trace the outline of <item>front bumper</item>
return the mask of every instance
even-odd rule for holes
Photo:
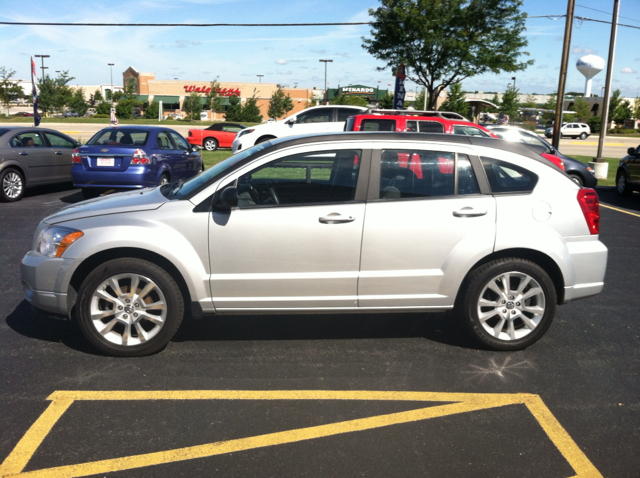
[[[32,305],[38,309],[55,314],[68,316],[69,311],[68,300],[68,281],[72,271],[71,267],[74,261],[61,258],[52,258],[30,251],[24,257],[21,264],[22,285],[26,300]]]

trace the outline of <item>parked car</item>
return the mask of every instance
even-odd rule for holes
[[[565,136],[573,138],[579,138],[584,140],[591,135],[591,131],[588,124],[580,123],[563,123],[560,131],[561,137]],[[545,131],[545,136],[548,138],[553,138],[553,127],[548,127]]]
[[[193,129],[188,131],[187,141],[192,145],[201,147],[208,151],[214,151],[220,147],[225,148],[230,148],[237,133],[246,128],[244,125],[236,123],[215,123],[204,129]]]
[[[202,158],[196,148],[191,146],[180,134],[171,129],[154,126],[124,126],[120,127],[110,127],[100,130],[84,145],[73,152],[71,173],[74,185],[81,188],[85,198],[96,197],[102,190],[129,188],[142,188],[165,184],[173,181],[189,179],[200,172],[203,167]]]
[[[138,192],[122,193],[70,206],[43,220],[35,231],[34,249],[26,254],[21,265],[22,282],[27,302],[52,314],[74,315],[86,339],[103,353],[119,356],[138,356],[153,353],[167,345],[186,313],[195,318],[217,314],[400,312],[448,311],[485,349],[520,350],[538,341],[549,327],[558,305],[602,292],[608,250],[599,240],[599,198],[593,189],[580,188],[552,164],[521,144],[471,136],[357,132],[302,136],[268,141],[239,152],[192,179]],[[402,166],[402,154],[416,159],[413,170]]]
[[[640,191],[640,145],[636,148],[628,148],[628,155],[620,160],[616,174],[616,188],[619,195],[624,196],[628,196],[634,191]]]
[[[577,160],[569,157],[562,154],[543,138],[539,135],[525,129],[512,126],[493,125],[486,127],[491,131],[507,141],[513,141],[536,147],[544,148],[542,155],[556,164],[561,161],[565,172],[580,186],[585,186],[591,188],[595,188],[597,184],[597,180],[595,176],[595,172],[592,168]]]
[[[27,112],[18,112],[13,114],[10,116],[21,117],[32,117],[34,116],[33,113]]]
[[[165,120],[172,119],[179,120],[183,120],[184,118],[182,114],[178,113],[169,113],[171,114],[167,114],[164,118]]]
[[[300,135],[313,133],[334,132],[342,131],[346,120],[350,116],[366,110],[364,107],[354,106],[331,105],[329,106],[315,106],[301,111],[282,120],[261,124],[245,129],[238,133],[233,142],[232,147],[233,153],[268,140],[294,135]]]
[[[26,188],[43,184],[71,182],[71,157],[74,150],[81,143],[62,133],[49,129],[44,128],[3,126],[0,130],[0,200],[7,202],[19,201],[23,196]]]
[[[385,131],[408,132],[439,133],[486,137],[497,137],[484,127],[468,121],[462,116],[453,112],[429,111],[399,110],[369,109],[365,112],[349,117],[345,125],[345,131]]]
[[[63,114],[63,117],[77,117],[79,116],[77,112],[67,111],[66,110]]]

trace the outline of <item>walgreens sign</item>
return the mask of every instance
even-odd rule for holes
[[[184,88],[186,93],[194,92],[207,94],[211,91],[211,87],[203,86],[198,87],[194,85],[185,85]],[[228,88],[220,88],[216,90],[220,96],[240,96],[240,92],[239,88],[234,88],[236,89],[231,88],[227,89]]]

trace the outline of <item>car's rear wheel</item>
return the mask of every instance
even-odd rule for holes
[[[581,176],[575,173],[569,173],[570,178],[579,186],[582,187],[584,186],[584,182]]]
[[[163,348],[171,339],[181,323],[184,313],[184,305],[182,295],[178,286],[172,277],[162,268],[148,261],[135,258],[122,258],[109,261],[100,265],[89,274],[80,288],[77,305],[77,315],[78,323],[84,335],[91,344],[104,353],[114,356],[142,356],[151,354]]]
[[[20,200],[24,194],[24,180],[20,172],[12,168],[7,168],[0,173],[0,199],[5,202],[14,202]]]
[[[633,192],[627,180],[626,175],[624,171],[619,171],[616,180],[616,189],[619,195],[624,197],[629,195]]]
[[[586,140],[586,139],[588,135],[584,132],[582,132],[579,137],[580,137],[581,140]]]
[[[203,148],[208,151],[214,151],[218,149],[218,141],[214,138],[206,138],[203,142]]]
[[[523,349],[534,343],[546,332],[555,315],[557,298],[554,285],[547,273],[535,263],[520,258],[506,258],[490,262],[479,267],[470,274],[467,283],[467,287],[460,310],[467,328],[478,342],[487,348],[506,351]]]
[[[164,173],[166,174],[162,174],[158,183],[159,186],[161,186],[169,183],[169,178],[168,174]]]

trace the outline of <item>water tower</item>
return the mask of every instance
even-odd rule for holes
[[[592,78],[604,69],[605,63],[604,58],[589,54],[578,59],[576,66],[577,68],[586,78],[584,97],[590,97],[591,95]]]

